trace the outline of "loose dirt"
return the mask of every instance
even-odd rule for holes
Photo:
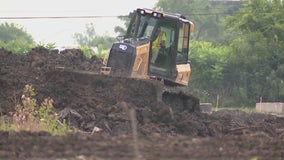
[[[248,113],[238,110],[220,110],[209,114],[177,109],[180,105],[170,106],[157,100],[157,83],[132,79],[125,80],[124,78],[98,75],[99,69],[103,61],[95,57],[89,59],[85,58],[80,50],[70,49],[59,52],[55,50],[51,51],[45,48],[39,47],[34,49],[26,56],[15,55],[0,48],[0,115],[8,116],[16,104],[20,103],[23,88],[27,84],[32,84],[36,92],[37,101],[41,102],[44,98],[50,97],[55,101],[54,106],[61,119],[66,119],[71,127],[76,128],[78,132],[62,136],[53,136],[45,132],[10,132],[0,131],[0,159],[15,159],[48,160],[52,159],[65,160],[128,160],[139,159],[156,160],[160,159],[167,160],[208,159],[244,159],[249,160],[272,159],[284,159],[284,117],[254,112]],[[94,128],[100,130],[95,132]],[[133,118],[133,110],[135,114]]]

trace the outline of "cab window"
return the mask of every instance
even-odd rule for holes
[[[189,38],[189,23],[183,23],[179,29],[178,43],[177,54],[176,62],[179,63],[187,63],[188,59],[188,54]]]

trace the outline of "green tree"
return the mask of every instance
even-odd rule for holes
[[[189,57],[191,64],[192,72],[190,82],[190,89],[194,92],[194,94],[198,96],[202,102],[214,102],[217,95],[226,95],[225,90],[223,83],[223,74],[227,61],[226,57],[230,51],[229,47],[219,45],[215,45],[211,42],[201,41],[191,41],[190,46],[190,53]]]
[[[209,0],[179,0],[178,3],[176,1],[168,0],[159,0],[155,7],[158,10],[170,13],[179,13],[185,16],[186,17],[195,24],[195,30],[196,30],[193,36],[194,40],[202,40],[215,42],[219,42],[223,40],[223,29],[222,22],[225,16],[226,15],[222,13],[226,13],[230,8],[222,5],[214,8],[211,4]]]
[[[25,31],[22,26],[12,23],[8,24],[10,23],[5,22],[0,25],[0,46],[14,53],[20,54],[24,54],[28,53],[29,50],[35,46],[35,43],[32,36]]]
[[[196,40],[202,40],[214,42],[220,42],[225,40],[223,31],[224,29],[222,24],[225,17],[235,11],[239,7],[234,6],[232,7],[220,4],[221,5],[213,7],[210,0],[179,0],[178,2],[171,0],[159,0],[155,5],[154,9],[168,13],[180,13],[186,17],[195,24],[195,33],[191,36]],[[128,25],[130,20],[127,16],[122,16],[118,18],[125,22],[125,28],[118,25],[115,29],[116,33],[120,33],[120,35],[124,35],[126,31],[125,29]]]
[[[271,1],[263,0],[251,0],[238,12],[240,13],[227,18],[226,23],[227,31],[234,32],[230,38],[232,50],[229,56],[229,61],[227,67],[227,73],[231,73],[226,78],[229,86],[232,86],[232,94],[239,100],[237,101],[246,104],[254,105],[259,100],[259,96],[263,96],[264,101],[284,101],[284,92],[280,89],[284,87],[283,77],[284,78],[283,72],[284,54],[284,22],[283,20],[284,6],[281,0],[275,0]]]
[[[106,35],[101,36],[97,35],[95,29],[95,24],[91,23],[87,23],[89,24],[86,24],[86,31],[82,33],[76,33],[74,34],[74,38],[80,46],[80,47],[83,51],[87,57],[92,57],[90,56],[96,55],[99,57],[103,57],[102,53],[106,53],[107,52],[101,50],[106,50],[110,49],[112,45],[116,40],[115,38],[105,34]],[[93,49],[94,47],[95,49],[95,50]]]
[[[127,16],[119,16],[118,18],[122,21],[124,21],[124,27],[120,26],[116,26],[114,30],[115,30],[115,33],[118,33],[120,35],[125,35],[126,34],[126,30],[130,22],[130,18]]]

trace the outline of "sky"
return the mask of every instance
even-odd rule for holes
[[[116,16],[123,15],[127,15],[136,8],[153,8],[157,1],[158,0],[0,0],[0,23],[6,22],[18,24],[24,28],[26,32],[32,35],[36,42],[44,44],[51,43],[55,43],[57,47],[73,47],[77,45],[73,37],[74,33],[83,33],[86,29],[86,23],[95,23],[95,30],[98,35],[105,35],[116,36],[114,29],[115,26],[123,26],[123,22],[116,18]],[[2,19],[9,17],[57,17],[84,16],[104,16],[106,17],[92,18],[81,18],[53,19],[54,18],[46,19]]]

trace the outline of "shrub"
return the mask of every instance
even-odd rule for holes
[[[9,51],[16,54],[27,54],[29,50],[33,48],[35,43],[33,37],[21,26],[17,24],[13,23],[9,23],[5,22],[5,23],[0,24],[0,47],[4,48]]]
[[[40,106],[37,106],[37,102],[35,98],[34,98],[36,94],[32,85],[26,85],[23,90],[23,96],[22,94],[21,100],[22,104],[17,104],[15,107],[15,111],[11,113],[12,120],[12,124],[6,123],[3,121],[5,123],[1,123],[0,128],[2,130],[7,130],[11,129],[12,130],[19,131],[23,130],[36,132],[37,131],[45,131],[49,132],[54,135],[63,135],[67,133],[69,131],[67,125],[66,121],[60,122],[58,116],[56,112],[54,112],[53,103],[54,101],[50,98],[45,98],[43,102],[42,102]]]

